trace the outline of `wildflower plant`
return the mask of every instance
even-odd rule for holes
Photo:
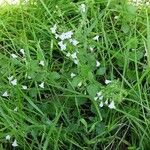
[[[0,10],[2,17],[0,24],[0,37],[0,77],[0,98],[1,104],[0,108],[1,136],[0,142],[2,147],[7,150],[14,148],[25,149],[121,149],[125,147],[129,149],[149,149],[149,139],[150,135],[149,126],[149,114],[150,110],[149,95],[149,68],[148,61],[149,51],[148,46],[149,28],[149,12],[140,11],[136,8],[132,10],[133,7],[129,1],[105,1],[101,2],[97,1],[86,1],[78,2],[67,0],[65,2],[61,1],[47,0],[44,1],[40,0],[36,5],[30,4],[28,6],[22,5],[18,7],[10,7],[10,10],[4,9]]]

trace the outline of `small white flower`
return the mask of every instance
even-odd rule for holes
[[[25,53],[24,49],[20,49],[20,53],[22,53],[22,55],[25,55]]]
[[[103,100],[103,96],[101,96],[100,95],[99,100]]]
[[[76,75],[77,74],[71,73],[71,78],[74,78]]]
[[[67,50],[66,49],[66,44],[63,43],[63,41],[59,41],[61,42],[58,42],[59,47],[60,45],[61,51]]]
[[[94,37],[93,40],[98,41],[99,39],[99,35],[98,35]]]
[[[86,9],[86,5],[85,4],[81,4],[80,7],[80,9],[81,13],[85,13]]]
[[[96,61],[96,67],[99,67],[100,66],[100,62],[98,61]]]
[[[71,31],[66,32],[65,33],[63,32],[59,37],[62,41],[67,39],[71,39],[71,38],[73,34],[73,32]]]
[[[102,108],[104,106],[103,102],[100,102],[99,106]]]
[[[45,64],[43,60],[42,60],[38,63],[42,66],[45,66]]]
[[[17,147],[18,145],[16,140],[16,138],[12,144],[13,147]]]
[[[75,59],[73,60],[76,65],[78,65],[79,61],[78,59]]]
[[[4,97],[8,97],[9,96],[7,91],[6,91],[1,95]]]
[[[31,79],[31,76],[26,77],[29,79]]]
[[[82,81],[78,83],[78,87],[81,87],[82,85]]]
[[[39,83],[39,87],[44,88],[44,83],[43,81],[40,85]]]
[[[98,99],[97,95],[95,98],[94,96],[94,100],[97,101]]]
[[[75,53],[71,54],[71,56],[73,59],[77,59],[77,52],[73,52]]]
[[[102,96],[102,92],[101,91],[97,93],[98,98],[99,97]]]
[[[8,134],[5,138],[6,140],[10,140],[11,136],[9,135]]]
[[[59,35],[57,34],[55,34],[55,38],[58,39],[59,37]]]
[[[110,109],[115,109],[116,108],[113,100],[108,106]]]
[[[18,111],[18,107],[14,108],[14,111],[17,112]]]
[[[108,105],[108,99],[106,99],[105,104],[106,105]]]
[[[119,17],[120,16],[116,16],[113,18],[117,20]]]
[[[50,28],[51,31],[54,35],[56,32],[57,28],[56,23],[54,26]]]
[[[71,39],[69,40],[70,42],[71,43],[75,46],[79,44],[79,42],[78,41],[74,39]]]
[[[26,85],[22,85],[22,89],[27,90],[27,86]]]
[[[18,85],[17,84],[17,79],[15,79],[9,82],[14,86]]]
[[[105,84],[108,84],[112,82],[111,80],[105,80]]]
[[[95,48],[91,47],[89,48],[92,53],[94,50],[94,49]]]
[[[65,55],[68,57],[72,56],[71,55],[71,53],[69,52]]]
[[[12,76],[8,77],[9,82],[13,80],[13,78],[15,77]]]
[[[17,58],[19,57],[15,54],[11,54],[12,58],[16,59]]]

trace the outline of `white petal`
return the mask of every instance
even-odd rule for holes
[[[9,96],[7,91],[6,91],[1,95],[4,97],[8,97]]]
[[[43,60],[42,60],[38,63],[42,66],[45,66],[45,64]]]
[[[10,81],[13,86],[16,86],[17,84],[17,79],[13,79],[15,80]]]
[[[100,62],[98,61],[96,61],[96,67],[99,67],[100,66]]]
[[[7,139],[5,140],[10,140],[11,136],[9,135],[8,134],[5,138]]]
[[[23,54],[21,55],[25,55],[25,53],[24,49],[20,49],[20,52]]]
[[[93,40],[98,41],[99,37],[98,35],[94,37]]]
[[[68,57],[72,56],[71,55],[71,53],[69,52],[65,55]]]
[[[27,90],[27,86],[26,85],[22,85],[22,89]]]
[[[78,64],[79,62],[79,60],[77,59],[75,59],[73,60],[75,64]]]
[[[108,106],[110,109],[115,109],[116,108],[113,100]]]
[[[95,48],[91,47],[89,48],[92,53],[94,50],[94,49]]]
[[[120,16],[116,16],[113,18],[117,20],[119,17]]]
[[[99,107],[103,107],[104,106],[103,102],[100,102]]]
[[[101,96],[100,95],[99,100],[103,100],[103,96]]]
[[[14,108],[14,111],[17,112],[18,111],[18,107]]]
[[[112,82],[111,80],[105,80],[105,84],[108,84]]]
[[[82,80],[79,84],[78,82],[78,87],[81,87],[82,85]]]
[[[106,99],[105,104],[106,105],[108,105],[108,99]]]
[[[97,93],[98,98],[99,97],[102,96],[102,92],[101,91]]]
[[[86,5],[85,4],[81,4],[80,7],[81,14],[82,12],[83,14],[86,10]]]
[[[59,47],[60,45],[61,51],[66,50],[66,44],[63,43],[63,41],[59,41],[61,42],[58,42]]]
[[[13,147],[17,147],[18,145],[16,140],[16,138],[12,144]]]
[[[54,26],[50,28],[51,31],[54,35],[56,32],[57,28],[56,23]]]
[[[96,96],[95,98],[94,96],[94,100],[97,101],[98,97]]]
[[[39,87],[44,88],[44,83],[43,81],[40,85],[39,83]]]
[[[13,81],[11,80],[15,77],[11,76],[7,78],[9,79],[7,80],[11,81]]]
[[[71,54],[71,56],[73,59],[77,59],[77,52],[73,52],[75,53]]]
[[[71,43],[75,46],[79,44],[79,42],[78,41],[74,39],[71,39],[69,40],[70,42]]]
[[[16,59],[17,58],[19,57],[15,54],[11,54],[12,58]]]
[[[74,78],[76,75],[77,74],[71,73],[71,78]]]

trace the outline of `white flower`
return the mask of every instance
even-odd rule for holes
[[[99,106],[102,107],[104,106],[103,102],[100,102]]]
[[[5,138],[7,139],[5,140],[10,140],[11,136],[9,135],[8,134]]]
[[[20,49],[20,53],[22,53],[22,55],[25,55],[25,53],[24,49]]]
[[[91,47],[89,48],[92,53],[94,50],[94,49],[95,48]]]
[[[120,16],[116,16],[113,18],[117,20],[119,17]]]
[[[96,67],[99,67],[100,66],[100,62],[98,61],[96,61]]]
[[[9,96],[7,91],[6,91],[1,95],[4,97],[8,97]]]
[[[74,78],[76,75],[77,74],[71,73],[71,78]]]
[[[77,59],[75,59],[73,60],[75,64],[78,64],[79,62],[79,60]]]
[[[44,88],[44,83],[43,81],[40,85],[39,83],[39,87]]]
[[[108,99],[106,99],[105,104],[106,105],[108,105]]]
[[[99,35],[98,35],[94,37],[93,40],[98,41],[99,37]]]
[[[54,26],[50,28],[51,31],[54,35],[56,32],[57,28],[56,23]]]
[[[78,41],[74,39],[71,39],[69,40],[70,42],[71,43],[75,46],[79,44],[79,42]]]
[[[58,39],[59,37],[59,35],[57,34],[55,34],[55,38]]]
[[[27,90],[27,86],[26,85],[22,85],[22,89]]]
[[[17,112],[18,111],[18,107],[14,108],[14,111]]]
[[[69,52],[65,55],[68,57],[72,56],[71,55],[71,53]]]
[[[78,87],[81,87],[82,85],[82,81],[78,83]]]
[[[115,109],[116,108],[113,100],[108,106],[110,109]]]
[[[94,96],[94,100],[97,101],[98,97],[96,96],[95,98]]]
[[[111,80],[105,80],[105,84],[108,84],[112,82]]]
[[[73,32],[71,31],[66,32],[65,33],[63,32],[59,37],[62,41],[67,39],[71,39],[71,38],[73,34]]]
[[[75,53],[71,54],[71,56],[73,59],[77,59],[77,52],[73,52]]]
[[[99,97],[102,96],[102,92],[101,91],[97,93],[98,98]]]
[[[61,42],[58,42],[59,47],[60,45],[61,51],[67,50],[66,49],[66,44],[63,44],[63,41],[59,41]]]
[[[42,66],[45,66],[45,64],[43,60],[42,60],[38,63]]]
[[[81,13],[85,13],[86,9],[86,5],[85,4],[81,4],[80,7],[80,9]]]
[[[8,77],[9,82],[13,80],[13,78],[15,77],[12,76]]]
[[[29,79],[31,79],[31,76],[26,77]]]
[[[17,79],[13,79],[15,80],[11,80],[10,83],[14,86],[18,85],[17,84]]]
[[[17,58],[19,57],[15,54],[11,54],[12,58],[16,59]]]
[[[99,96],[99,100],[103,100],[103,96]]]
[[[16,140],[16,138],[12,144],[13,147],[17,147],[18,145]]]

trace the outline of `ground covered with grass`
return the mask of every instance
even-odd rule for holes
[[[39,0],[35,3],[31,3],[15,6],[9,6],[1,7],[0,14],[0,117],[0,149],[5,150],[10,150],[14,149],[23,150],[92,150],[146,150],[150,148],[150,91],[149,87],[150,81],[150,24],[149,11],[146,6],[140,6],[140,8],[126,1],[108,0],[87,0],[83,1],[73,0]]]

